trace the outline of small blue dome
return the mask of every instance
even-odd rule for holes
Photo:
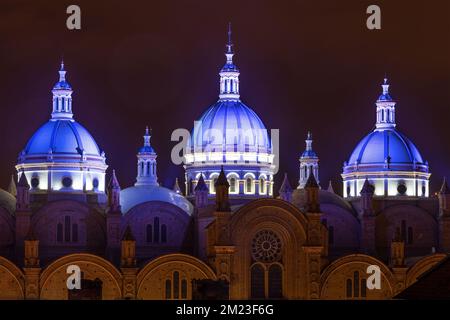
[[[193,212],[193,206],[186,198],[179,194],[167,188],[156,185],[144,185],[142,186],[135,186],[127,188],[121,191],[120,196],[120,200],[122,208],[122,211],[124,214],[134,207],[140,204],[151,201],[159,201],[169,203],[178,207],[183,210],[190,216]]]
[[[239,100],[219,100],[209,108],[206,111],[200,118],[201,125],[194,129],[191,144],[198,150],[204,150],[210,148],[211,151],[220,146],[220,151],[231,151],[246,150],[256,152],[265,152],[269,153],[271,149],[271,145],[268,133],[266,128],[262,121],[254,111]],[[224,139],[221,141],[217,141],[217,137],[214,137],[214,129],[220,134],[219,140]],[[232,134],[235,129],[236,135]]]
[[[53,154],[81,154],[83,149],[86,155],[101,156],[101,152],[94,139],[88,131],[81,125],[75,121],[71,120],[50,120],[37,130],[27,144],[24,150],[24,155],[39,154],[48,154],[50,149]]]
[[[415,145],[404,135],[394,129],[387,130],[375,130],[362,139],[352,153],[348,161],[348,165],[351,166],[356,163],[359,165],[365,164],[369,165],[384,164],[386,160],[392,165],[398,164],[401,165],[421,165],[425,164],[419,151]]]
[[[302,153],[301,157],[317,158],[318,158],[317,154],[312,150],[306,150]]]
[[[139,154],[140,153],[155,153],[155,151],[153,147],[149,146],[143,146],[138,149]]]

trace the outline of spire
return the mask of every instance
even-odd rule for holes
[[[215,183],[215,187],[222,186],[226,186],[228,189],[230,185],[226,177],[223,168],[223,164],[221,167],[221,170],[217,179]]]
[[[114,189],[120,189],[120,186],[118,180],[116,176],[116,174],[115,170],[113,170],[112,175],[110,181],[108,185],[108,188],[109,190]]]
[[[305,185],[305,188],[307,196],[307,207],[306,205],[307,212],[312,213],[319,213],[320,211],[319,194],[319,186],[317,183],[313,173],[310,173],[310,174],[307,181]]]
[[[332,181],[330,179],[329,184],[327,190],[327,191],[331,193],[335,193],[332,185]]]
[[[108,196],[109,211],[112,212],[118,212],[121,210],[120,197],[120,193],[121,189],[118,180],[116,176],[115,170],[113,170],[111,178],[109,182],[107,190]]]
[[[300,165],[299,184],[298,188],[304,188],[307,181],[311,173],[313,173],[315,177],[317,184],[319,180],[319,164],[318,166],[319,159],[317,155],[312,148],[312,141],[313,143],[312,135],[310,131],[308,131],[307,136],[305,142],[306,148],[300,157]]]
[[[307,135],[307,139],[305,140],[306,146],[306,151],[312,151],[312,144],[313,140],[312,139],[312,135],[310,131],[308,131]]]
[[[286,201],[291,202],[292,198],[292,188],[289,182],[287,175],[287,173],[285,173],[283,181],[281,186],[279,190],[280,197],[281,199]]]
[[[178,194],[182,194],[181,189],[179,185],[178,177],[177,179],[176,177],[175,182],[173,187],[173,191],[177,193]]]
[[[200,177],[194,190],[195,198],[195,203],[196,207],[201,208],[206,207],[208,204],[208,196],[209,190],[204,180],[203,175],[201,172]]]
[[[230,207],[229,198],[229,186],[230,186],[226,177],[222,165],[220,173],[215,184],[216,196],[216,210],[220,212],[227,212],[231,211]]]
[[[376,102],[377,109],[376,110],[376,127],[378,130],[382,130],[391,128],[395,128],[396,124],[395,123],[395,108],[396,102],[392,98],[389,93],[389,86],[388,79],[385,77],[383,82],[381,86],[382,88],[382,94],[378,98]]]
[[[150,143],[151,135],[151,128],[149,133],[149,128],[150,127],[146,126],[145,135],[143,136],[144,140],[144,147],[151,147]]]
[[[122,238],[123,241],[135,241],[135,239],[132,233],[132,231],[130,225],[127,225],[126,229],[125,230],[124,234]]]
[[[19,210],[28,210],[29,208],[30,200],[29,193],[30,187],[27,180],[26,176],[24,172],[23,171],[20,175],[19,181],[17,185],[17,194],[16,209]]]
[[[366,178],[362,188],[360,192],[361,195],[367,194],[368,195],[373,195],[374,193],[374,188],[370,183],[368,179],[369,178]]]
[[[305,185],[305,188],[319,188],[319,185],[318,185],[316,180],[314,176],[314,174],[310,174]]]
[[[220,93],[219,98],[222,100],[239,100],[239,71],[237,67],[233,62],[233,58],[234,54],[233,46],[231,38],[231,23],[229,23],[228,28],[228,41],[227,41],[225,54],[226,58],[226,62],[220,72]]]
[[[447,177],[444,177],[443,182],[440,189],[439,194],[450,194],[450,190],[447,183],[446,178]]]
[[[14,174],[11,177],[10,183],[8,187],[8,192],[12,195],[16,197],[17,195],[17,188],[16,186]]]
[[[157,155],[150,143],[151,135],[151,131],[147,126],[145,130],[144,139],[144,145],[140,148],[139,148],[137,156],[138,160],[137,177],[135,185],[140,186],[147,185],[145,186],[158,185],[157,178],[157,170],[156,172],[157,160],[156,162]]]
[[[207,191],[209,190],[204,180],[203,175],[204,174],[200,174],[200,177],[196,186],[194,190],[195,192],[202,191]]]
[[[59,74],[59,80],[54,86],[52,91],[53,95],[53,104],[52,119],[73,119],[72,106],[72,96],[73,91],[70,85],[66,80],[66,72],[64,64],[64,61],[61,61],[60,67],[58,72]]]
[[[233,46],[231,38],[232,34],[231,26],[231,22],[229,22],[228,27],[228,38],[227,49],[226,53],[229,54],[233,54],[233,50],[232,46]],[[232,64],[232,59],[231,61]],[[230,57],[232,58],[232,56]]]
[[[289,182],[287,175],[287,173],[285,173],[283,181],[281,186],[279,190],[279,192],[280,194],[286,192],[292,192],[292,188]]]

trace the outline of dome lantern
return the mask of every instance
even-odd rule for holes
[[[52,119],[73,119],[72,106],[72,95],[73,91],[70,85],[66,80],[66,71],[64,67],[64,62],[62,61],[60,66],[59,75],[59,80],[54,86],[52,91],[53,97],[53,104]]]

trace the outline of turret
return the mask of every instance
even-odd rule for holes
[[[195,196],[195,203],[196,207],[201,208],[206,207],[208,203],[208,196],[209,190],[205,182],[202,174],[200,174],[200,177],[196,186],[194,190]]]
[[[306,145],[306,149],[301,155],[299,160],[300,164],[299,184],[298,188],[304,188],[311,173],[313,174],[317,184],[319,184],[319,159],[317,155],[312,148],[312,136],[311,132],[308,132],[307,137],[305,141]]]
[[[280,199],[284,200],[288,202],[291,202],[292,198],[292,188],[287,177],[287,173],[285,173],[283,182],[281,186],[279,191],[280,197]]]
[[[230,211],[229,194],[229,183],[226,177],[222,166],[220,173],[217,179],[215,184],[216,196],[216,211],[222,212],[226,212]]]

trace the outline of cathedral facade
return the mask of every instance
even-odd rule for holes
[[[72,102],[72,88],[66,78],[65,65],[61,63],[58,82],[54,85],[50,119],[30,139],[19,155],[14,176],[7,191],[0,189],[0,299],[200,299],[207,298],[244,299],[390,299],[414,283],[418,277],[442,260],[450,251],[450,191],[445,180],[436,195],[429,191],[430,168],[413,142],[396,129],[395,102],[390,93],[387,78],[382,85],[382,92],[376,102],[376,127],[355,148],[342,169],[343,196],[336,194],[331,184],[326,189],[319,186],[319,156],[313,149],[312,135],[308,132],[305,150],[299,158],[298,186],[292,188],[286,174],[278,197],[274,197],[275,156],[270,136],[261,118],[241,100],[239,92],[239,70],[233,61],[234,51],[229,30],[225,65],[220,71],[219,99],[195,123],[185,156],[185,193],[176,180],[173,190],[160,186],[157,173],[157,153],[151,142],[151,132],[146,128],[141,149],[137,150],[136,184],[122,189],[114,170],[108,170],[106,155],[89,132],[75,120]],[[67,268],[73,265],[80,267],[82,289],[73,291],[67,288]],[[368,289],[368,266],[377,266],[381,272],[380,288]]]

